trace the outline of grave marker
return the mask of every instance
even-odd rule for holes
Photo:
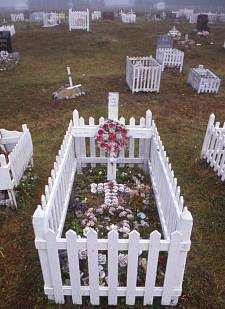
[[[12,52],[11,37],[11,35],[9,31],[0,31],[0,51],[6,51],[10,53]]]

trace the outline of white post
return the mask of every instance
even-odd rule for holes
[[[46,240],[46,234],[48,230],[48,222],[46,217],[45,216],[45,212],[41,207],[39,204],[33,216],[33,225],[35,236],[35,244],[38,251],[41,266],[44,282],[44,287],[48,289],[49,288],[53,288],[52,280],[50,271],[50,267],[47,252],[47,248],[43,246],[41,242]],[[48,295],[48,298],[54,300],[54,296],[52,295]]]
[[[148,138],[149,139],[145,139],[144,157],[144,169],[147,173],[148,171],[148,162],[150,159],[150,139]],[[152,127],[152,114],[150,110],[147,110],[146,115],[146,123],[145,127],[149,129]]]
[[[108,181],[115,180],[116,180],[116,158],[112,157],[110,157],[109,159],[108,157],[107,173],[107,179]]]
[[[118,117],[119,103],[119,93],[117,92],[110,92],[108,96],[108,119],[109,119],[113,120],[118,121]]]
[[[81,142],[80,137],[75,137],[75,151],[77,162],[77,173],[81,173],[82,171],[80,159],[81,155]],[[75,109],[73,113],[73,125],[76,126],[80,126],[79,115],[78,111]]]
[[[202,148],[201,153],[201,159],[205,158],[205,155],[207,151],[207,149],[209,145],[210,139],[210,135],[211,129],[214,123],[215,119],[215,115],[213,114],[211,114],[209,118],[206,132]]]
[[[108,98],[108,119],[115,120],[113,121],[118,121],[118,117],[119,101],[119,93],[115,92],[110,92]],[[107,180],[115,180],[116,178],[116,158],[110,157],[108,158],[107,173]]]
[[[69,83],[70,87],[73,87],[73,82],[71,72],[70,66],[67,66],[67,72],[69,80]]]
[[[90,22],[89,9],[87,9],[87,32],[91,31],[90,30]]]

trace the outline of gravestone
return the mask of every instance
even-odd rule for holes
[[[159,35],[157,39],[157,48],[173,48],[173,38],[172,38],[167,35]]]
[[[0,31],[0,51],[6,51],[10,53],[12,53],[11,36],[10,32],[8,31]]]
[[[103,15],[102,16],[104,20],[114,20],[114,12],[103,12]]]
[[[204,14],[199,14],[197,20],[197,29],[199,32],[204,31],[209,31],[208,20],[208,15]]]

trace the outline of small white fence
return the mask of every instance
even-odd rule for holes
[[[54,165],[42,198],[42,202],[33,215],[33,223],[35,234],[35,244],[38,251],[44,280],[44,290],[49,299],[61,304],[65,303],[65,296],[72,296],[73,304],[82,304],[82,296],[90,296],[91,305],[99,305],[99,299],[102,295],[108,298],[108,305],[116,305],[119,297],[126,297],[126,305],[134,305],[136,297],[143,297],[145,305],[152,304],[155,296],[162,298],[161,305],[176,305],[179,297],[182,292],[182,285],[187,253],[190,249],[190,238],[192,227],[192,217],[187,208],[183,208],[183,198],[180,194],[180,190],[170,164],[154,122],[151,118],[151,112],[147,111],[146,118],[141,118],[139,122],[131,118],[127,127],[130,133],[128,152],[122,151],[116,162],[120,165],[141,165],[150,174],[151,178],[164,237],[157,231],[152,232],[149,239],[140,239],[139,233],[135,231],[131,232],[128,239],[119,239],[116,231],[111,231],[106,239],[98,239],[96,231],[91,231],[87,234],[87,238],[78,238],[75,232],[70,230],[66,233],[66,237],[62,239],[62,234],[72,187],[76,173],[80,172],[85,165],[107,164],[108,160],[103,151],[98,152],[95,137],[100,124],[105,121],[102,117],[96,122],[91,116],[87,125],[82,117],[75,110]],[[107,251],[108,261],[108,286],[99,286],[98,254],[99,249]],[[123,287],[118,285],[118,252],[122,250],[128,251],[127,285]],[[139,250],[147,251],[148,257],[145,286],[137,286],[137,269]],[[80,285],[79,253],[81,249],[87,250],[88,260],[89,286]],[[155,284],[159,260],[159,256],[162,251],[168,252],[164,283],[160,287]],[[70,280],[66,282],[62,280],[59,250],[65,250],[68,258]],[[125,124],[125,120],[122,116],[119,121]]]
[[[88,33],[90,30],[90,21],[89,12],[88,8],[87,11],[72,11],[72,9],[70,9],[69,12],[69,29],[70,31],[74,29],[75,30],[86,30]]]
[[[128,12],[130,13],[121,13],[121,19],[123,23],[136,23],[136,14],[132,12]]]
[[[30,14],[29,19],[31,22],[42,23],[43,23],[43,17],[45,13],[43,12],[34,12]]]
[[[134,57],[132,58],[127,56],[126,61],[126,80],[128,85],[132,92],[132,93],[141,91],[148,92],[159,92],[161,79],[161,66],[152,56],[148,57]]]
[[[165,68],[175,68],[179,69],[180,72],[182,72],[184,57],[184,52],[181,51],[176,49],[170,48],[157,48],[156,51],[156,59],[162,66],[162,70],[163,72]]]
[[[215,122],[215,115],[211,114],[209,118],[208,124],[203,144],[201,152],[201,157],[202,159],[206,159],[207,161],[217,174],[221,179],[223,182],[225,179],[225,122],[221,128],[219,122]]]
[[[43,27],[53,27],[59,25],[60,21],[59,19],[59,15],[55,12],[50,12],[52,13],[44,13],[43,16]]]
[[[221,79],[216,76],[213,72],[208,69],[204,69],[203,65],[199,65],[199,67],[190,69],[188,80],[187,82],[195,89],[197,90],[198,94],[201,93],[218,93],[221,81]]]
[[[15,30],[15,26],[13,25],[4,25],[0,27],[0,31],[9,31],[11,35],[11,37],[15,35],[16,31]]]
[[[98,20],[102,18],[102,16],[101,11],[93,11],[91,14],[92,21]]]
[[[24,15],[23,13],[20,13],[16,14],[11,14],[11,21],[14,22],[23,22],[25,20]]]
[[[0,155],[0,190],[7,190],[12,203],[17,206],[15,195],[13,189],[18,186],[21,179],[25,170],[30,162],[32,163],[33,148],[31,136],[29,130],[26,125],[22,125],[23,132],[12,131],[8,131],[3,129],[0,130],[0,146],[1,150],[9,155],[8,156],[3,154]]]

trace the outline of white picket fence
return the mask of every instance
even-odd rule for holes
[[[102,18],[102,14],[101,11],[93,11],[91,14],[92,21],[101,19]]]
[[[3,129],[0,130],[0,147],[4,152],[9,153],[8,158],[3,154],[0,155],[0,190],[7,190],[12,203],[17,207],[15,195],[13,189],[18,186],[25,170],[30,162],[32,163],[33,150],[33,146],[30,132],[26,125],[22,125],[23,132],[12,131],[8,131]]]
[[[215,122],[215,115],[211,114],[209,118],[208,124],[203,144],[201,152],[201,157],[202,159],[206,159],[207,161],[217,174],[221,179],[223,182],[225,179],[225,121],[221,127],[219,122]]]
[[[80,172],[86,165],[107,164],[108,160],[103,150],[98,151],[95,138],[99,125],[104,122],[103,116],[96,123],[94,118],[90,117],[87,125],[79,113],[75,110],[57,157],[42,198],[42,202],[33,215],[33,224],[35,235],[35,244],[39,255],[44,281],[44,290],[46,295],[57,303],[61,304],[65,303],[65,296],[71,296],[73,304],[82,304],[82,296],[90,296],[91,305],[99,305],[101,296],[107,297],[109,305],[116,305],[120,296],[126,297],[126,305],[134,305],[136,297],[143,297],[143,305],[152,304],[155,296],[161,297],[161,305],[176,305],[179,297],[182,292],[182,285],[187,253],[190,249],[190,238],[192,227],[192,217],[187,208],[183,208],[183,198],[180,194],[180,190],[158,133],[150,111],[146,111],[146,116],[137,121],[132,116],[127,127],[137,138],[130,138],[127,151],[122,150],[118,159],[119,166],[129,165],[133,167],[136,163],[150,173],[151,178],[163,231],[163,238],[158,231],[152,232],[149,239],[140,239],[139,233],[135,231],[131,232],[128,239],[119,239],[117,232],[111,231],[106,239],[98,239],[96,231],[90,231],[86,238],[78,238],[75,232],[70,229],[66,234],[66,238],[62,237],[62,233],[67,211],[70,195],[76,173]],[[128,251],[127,284],[123,287],[118,285],[118,252],[122,250]],[[99,249],[107,251],[108,277],[108,286],[99,286],[98,253]],[[138,255],[140,250],[146,251],[148,255],[146,278],[144,287],[137,286],[137,279]],[[80,249],[87,249],[89,282],[88,286],[81,285],[78,253]],[[168,254],[164,283],[161,287],[155,285],[159,256],[163,250]],[[59,250],[66,250],[68,260],[70,281],[63,282],[59,257]],[[144,139],[140,136],[143,129],[148,138]],[[125,124],[123,116],[120,121]],[[79,137],[81,132],[84,137]]]
[[[148,57],[128,57],[127,55],[126,62],[126,80],[128,85],[132,92],[132,93],[141,91],[148,92],[159,92],[161,79],[161,70],[162,72],[161,66],[152,56]]]
[[[136,23],[136,14],[132,12],[128,12],[130,13],[121,13],[121,19],[123,23]]]
[[[60,24],[59,15],[55,12],[51,12],[49,13],[44,13],[43,16],[43,27],[52,27],[56,26]]]
[[[204,69],[203,65],[199,65],[198,68],[194,68],[190,69],[189,73],[188,80],[187,82],[195,89],[196,89],[198,94],[201,93],[218,93],[221,82],[221,79],[216,76],[213,72],[208,69]]]
[[[156,51],[156,59],[162,66],[162,70],[163,72],[165,68],[177,68],[182,72],[184,57],[184,52],[181,51],[176,49],[170,48],[157,48]]]
[[[11,14],[11,21],[14,22],[21,22],[25,20],[24,15],[23,13],[20,13],[16,14]]]
[[[89,12],[88,8],[87,11],[72,11],[72,9],[70,9],[69,12],[69,30],[86,30],[88,33],[90,30],[90,22]]]
[[[0,31],[9,31],[11,35],[11,37],[15,35],[16,31],[15,30],[15,26],[13,25],[4,25],[0,27]]]

